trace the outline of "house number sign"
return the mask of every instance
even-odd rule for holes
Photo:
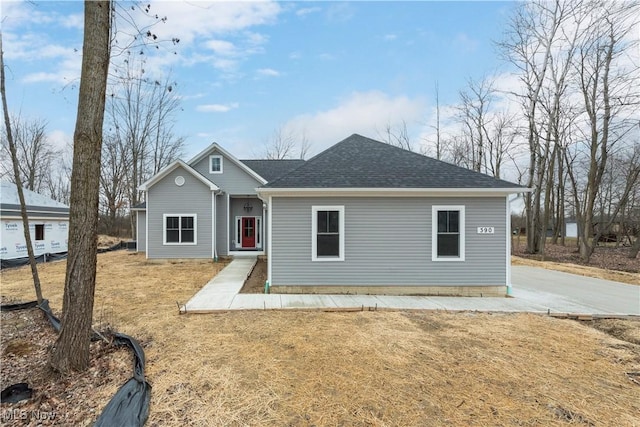
[[[494,227],[477,227],[477,234],[494,234]]]

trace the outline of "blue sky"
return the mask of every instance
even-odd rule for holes
[[[147,55],[150,72],[160,75],[171,71],[181,98],[181,110],[176,116],[175,132],[186,139],[185,160],[215,141],[240,158],[260,157],[275,128],[289,129],[296,134],[307,133],[312,155],[355,132],[378,139],[386,125],[396,126],[404,120],[415,144],[427,143],[432,133],[435,87],[439,83],[441,106],[454,105],[467,79],[509,72],[507,66],[500,60],[493,42],[500,39],[509,15],[515,4],[511,2],[228,2],[222,3],[162,1],[151,1],[151,11],[167,18],[167,22],[153,28],[161,38],[180,37],[174,56],[169,45]],[[82,1],[15,2],[2,0],[2,13],[8,99],[11,112],[47,120],[50,139],[59,146],[72,139],[76,113],[82,42]]]

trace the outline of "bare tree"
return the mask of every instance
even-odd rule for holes
[[[306,129],[303,129],[300,140],[300,150],[299,159],[304,160],[308,157],[310,149],[311,149],[311,143],[308,136]]]
[[[180,156],[184,146],[184,139],[175,135],[173,131],[173,125],[176,113],[179,109],[179,99],[176,94],[176,83],[167,77],[163,80],[148,77],[144,68],[145,62],[137,60],[135,55],[129,53],[124,61],[124,67],[117,69],[110,88],[111,93],[107,101],[108,139],[110,144],[118,144],[118,149],[111,147],[111,155],[118,155],[122,157],[119,161],[127,164],[126,177],[127,200],[129,207],[134,206],[140,202],[141,194],[138,189],[139,185]],[[135,217],[130,215],[131,233],[135,233]]]
[[[19,159],[17,153],[17,148],[13,138],[12,128],[8,111],[8,105],[5,84],[4,59],[2,44],[2,34],[0,31],[0,93],[1,93],[6,136],[13,169],[13,176],[17,189],[20,205],[21,215],[23,223],[23,228],[32,275],[38,304],[41,304],[43,299],[42,292],[31,240],[28,217],[19,168]]]
[[[296,141],[295,133],[291,129],[281,126],[274,130],[271,136],[265,144],[265,155],[267,159],[282,159],[293,158],[295,153]]]
[[[436,112],[436,123],[434,127],[436,134],[436,159],[441,160],[441,149],[440,116],[440,112],[439,89],[439,85],[436,80],[435,86],[435,90]]]
[[[52,171],[47,184],[49,194],[51,198],[67,205],[70,205],[70,190],[71,172],[72,166],[71,162],[73,149],[72,144],[68,143],[65,148],[60,151],[60,155],[52,161]]]
[[[77,121],[74,136],[73,170],[71,180],[71,191],[69,243],[61,330],[50,359],[51,368],[64,374],[72,370],[85,370],[89,365],[89,348],[92,322],[97,258],[97,237],[100,164],[106,89],[110,54],[110,33],[112,18],[112,1],[84,1],[84,38]]]
[[[51,164],[58,154],[51,144],[47,140],[46,128],[47,124],[43,119],[25,119],[15,115],[11,119],[11,124],[13,139],[16,149],[17,162],[21,181],[24,187],[28,189],[39,193],[46,189],[47,183],[50,179],[51,169]],[[3,175],[7,175],[12,182],[16,182],[15,178],[12,173],[8,173],[11,169],[8,164],[2,163]],[[8,144],[2,143],[2,149],[8,153],[9,148]]]
[[[102,167],[100,177],[101,200],[102,210],[105,220],[105,230],[108,235],[117,235],[116,224],[118,218],[126,204],[127,187],[126,184],[126,175],[127,171],[130,166],[124,147],[115,140],[107,135],[103,139]]]
[[[459,93],[460,97],[459,118],[469,142],[471,149],[469,153],[471,157],[472,169],[478,172],[486,172],[486,166],[485,160],[487,139],[488,133],[487,129],[490,121],[489,113],[494,94],[493,81],[484,78],[477,82],[469,79],[467,88]]]
[[[551,157],[551,146],[549,120],[540,120],[544,91],[548,86],[550,69],[554,59],[554,55],[566,42],[562,29],[575,23],[574,19],[575,1],[557,0],[553,2],[542,0],[534,0],[521,4],[509,22],[509,27],[505,40],[498,45],[506,59],[517,67],[522,85],[524,89],[521,93],[513,93],[520,101],[524,118],[527,122],[526,135],[529,154],[528,175],[526,185],[533,190],[525,195],[525,208],[527,220],[527,248],[530,253],[543,252],[547,226],[543,217],[544,184],[553,182],[553,177],[546,175]],[[547,129],[547,138],[542,137]]]
[[[616,145],[631,131],[637,128],[637,121],[634,117],[638,105],[640,81],[637,63],[632,68],[620,66],[619,60],[624,58],[631,49],[637,49],[637,40],[633,37],[629,37],[639,6],[634,3],[607,2],[594,4],[589,11],[591,22],[588,33],[580,44],[575,62],[579,90],[583,98],[584,111],[582,125],[575,128],[584,135],[580,142],[572,147],[577,156],[584,154],[587,165],[583,189],[579,189],[578,171],[574,163],[567,163],[567,169],[574,194],[578,229],[582,238],[579,245],[581,258],[588,263],[599,237],[594,235],[593,223],[595,213],[594,209],[601,186],[609,156]]]
[[[395,125],[388,123],[386,124],[382,133],[378,132],[383,142],[410,151],[414,151],[414,147],[407,126],[406,121],[402,120],[401,122]]]

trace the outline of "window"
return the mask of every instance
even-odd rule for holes
[[[223,157],[220,155],[210,155],[209,158],[210,173],[214,174],[218,174],[223,172]]]
[[[192,244],[196,244],[196,233],[197,217],[195,214],[187,215],[182,215],[164,214],[164,244],[167,245]]]
[[[37,241],[41,241],[45,240],[44,233],[44,224],[36,224],[35,227],[35,240]]]
[[[344,261],[344,206],[312,206],[312,261]]]
[[[465,210],[464,206],[432,206],[432,261],[465,261]]]

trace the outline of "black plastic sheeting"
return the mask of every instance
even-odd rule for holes
[[[0,398],[0,403],[16,403],[31,398],[33,390],[29,387],[27,383],[18,383],[10,386],[1,391]]]
[[[2,269],[19,267],[29,264],[29,257],[22,257],[24,258],[8,259],[4,259],[0,260],[0,268]],[[36,262],[39,263],[49,262],[61,260],[67,258],[67,252],[61,252],[59,253],[47,253],[35,257]],[[99,248],[96,253],[103,253],[127,248],[127,242],[121,241],[107,248]]]
[[[134,362],[133,377],[123,384],[108,403],[94,425],[98,427],[110,427],[114,426],[133,427],[140,427],[144,425],[149,415],[151,392],[151,386],[145,379],[145,352],[137,340],[125,334],[114,333],[113,345],[130,347],[134,354]],[[39,306],[36,301],[25,303],[0,305],[0,311],[11,311],[38,307],[44,312],[54,329],[59,333],[61,326],[60,320],[53,314],[49,306],[48,300],[44,299]],[[19,383],[8,387],[2,391],[2,402],[13,403],[30,398],[32,392],[27,383]],[[101,338],[95,332],[92,337],[92,342]]]
[[[29,257],[22,257],[24,258],[8,259],[4,259],[0,260],[0,269],[13,268],[23,266],[29,264]],[[37,256],[35,256],[36,263],[41,263],[55,261],[67,258],[67,252],[62,252],[60,253],[48,253]]]

